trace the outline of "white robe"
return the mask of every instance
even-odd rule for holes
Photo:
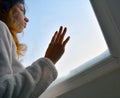
[[[52,62],[47,58],[41,58],[36,61],[32,63],[32,65],[26,68],[24,68],[22,64],[19,61],[16,54],[16,48],[15,44],[13,40],[13,38],[7,26],[4,22],[0,21],[0,98],[36,98],[42,94],[51,83],[55,80],[57,76],[57,72]]]

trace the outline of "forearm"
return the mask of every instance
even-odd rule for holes
[[[52,63],[52,62],[45,58],[42,58],[40,59],[35,62],[30,66],[24,70],[19,73],[17,73],[13,75],[11,74],[10,76],[9,74],[4,76],[0,78],[0,98],[36,98],[42,94],[45,90],[51,83],[53,81],[54,81],[57,76],[57,72]]]

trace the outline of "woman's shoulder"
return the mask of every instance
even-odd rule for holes
[[[6,38],[9,34],[10,36],[10,32],[7,26],[4,22],[0,20],[0,38],[4,36],[5,37],[6,35]]]
[[[0,31],[2,31],[6,29],[8,29],[7,25],[2,21],[0,19]]]

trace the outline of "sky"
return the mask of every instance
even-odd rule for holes
[[[44,57],[44,55],[50,41],[56,30],[58,30],[60,26],[67,27],[67,32],[66,37],[69,36],[71,37],[70,40],[66,46],[65,52],[61,59],[57,62],[56,67],[58,71],[58,77],[62,77],[68,74],[73,70],[79,66],[81,66],[86,62],[99,55],[107,49],[107,46],[95,15],[90,3],[89,0],[35,0],[26,0],[26,15],[29,19],[29,23],[27,25],[26,29],[24,30],[24,34],[20,35],[19,34],[20,41],[26,44],[28,48],[28,50],[24,57],[22,61],[22,62],[26,68],[28,66],[32,63],[39,58]]]

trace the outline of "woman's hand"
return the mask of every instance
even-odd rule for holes
[[[65,47],[70,38],[69,35],[64,41],[64,37],[66,33],[67,29],[66,27],[64,28],[61,26],[59,29],[59,31],[56,31],[53,37],[52,38],[52,39],[47,49],[45,56],[46,57],[53,61],[54,64],[60,59],[63,54],[65,50]]]

